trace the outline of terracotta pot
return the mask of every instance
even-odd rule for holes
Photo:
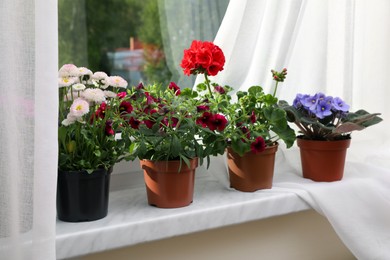
[[[241,157],[230,148],[227,149],[228,166],[230,185],[233,188],[240,191],[251,192],[262,189],[268,189],[272,188],[272,184],[274,172],[275,155],[279,144],[267,148],[264,152],[256,154],[249,152],[245,154]]]
[[[57,189],[57,201],[56,205],[57,209],[57,215],[60,220],[68,222],[78,222],[98,220],[105,217],[108,211],[109,191],[110,176],[113,169],[112,167],[108,170],[102,169],[98,169],[89,174],[87,171],[64,171],[58,170]]]
[[[350,145],[351,139],[332,141],[326,141],[306,140],[301,138],[297,138],[297,143],[300,150],[301,161],[303,176],[305,178],[320,182],[329,182],[341,180],[343,176],[347,149]]]
[[[140,165],[144,172],[144,177],[147,194],[148,204],[161,208],[175,208],[188,206],[193,201],[194,181],[195,171],[198,165],[198,158],[190,159],[190,166],[189,168],[183,160],[180,166],[180,161],[160,161],[140,160]]]

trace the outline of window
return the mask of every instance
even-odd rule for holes
[[[130,86],[136,85],[141,81],[145,84],[157,82],[165,84],[171,81],[175,81],[182,87],[192,87],[195,77],[185,77],[181,71],[180,66],[183,50],[189,47],[193,39],[213,41],[228,5],[229,0],[194,0],[190,1],[174,0],[84,0],[74,1],[58,0],[59,18],[59,66],[68,63],[87,67],[94,71],[103,71],[110,75],[120,75],[128,81]]]

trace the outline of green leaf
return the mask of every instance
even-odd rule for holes
[[[236,94],[239,101],[242,97],[243,97],[247,95],[247,92],[242,91],[238,91]]]
[[[250,144],[249,144],[242,142],[243,141],[239,139],[237,140],[232,140],[231,146],[234,151],[241,156],[245,155],[244,154],[250,150]]]
[[[258,96],[263,94],[263,88],[260,86],[251,86],[248,90],[249,95],[254,96]]]
[[[180,159],[185,162],[188,167],[190,167],[190,162],[188,158],[187,157],[180,154]],[[180,165],[179,170],[180,171],[182,166],[183,165]]]
[[[173,157],[178,157],[180,153],[181,149],[181,145],[180,140],[176,135],[173,135],[171,141],[171,153]]]
[[[273,127],[272,130],[274,132],[278,135],[281,140],[283,140],[286,145],[287,148],[290,148],[294,143],[296,139],[296,135],[294,130],[288,126],[287,126],[284,128]]]
[[[207,88],[206,84],[202,83],[198,84],[196,87],[197,91],[201,91],[199,92],[203,91],[206,91],[207,89]]]
[[[352,122],[359,125],[366,127],[371,126],[378,123],[382,121],[383,119],[379,117],[380,113],[375,113],[371,114],[368,112],[364,110],[359,110],[357,111],[348,113],[347,117],[345,121]]]
[[[286,111],[287,116],[287,120],[290,122],[299,122],[302,116],[301,115],[295,107],[289,105],[288,102],[284,101],[285,100],[280,100],[278,104],[278,108],[279,107],[285,111]]]
[[[97,157],[101,157],[101,151],[99,150],[94,150],[94,155]]]
[[[270,94],[268,94],[264,96],[264,102],[268,105],[273,105],[277,103],[278,101],[278,99],[272,95]]]
[[[362,125],[356,124],[352,122],[346,122],[336,127],[333,131],[333,133],[341,134],[346,133],[348,133],[356,130],[359,131],[364,129],[366,128]]]
[[[189,88],[185,88],[181,90],[181,92],[180,96],[183,97],[192,98],[196,98],[198,95],[198,93]]]

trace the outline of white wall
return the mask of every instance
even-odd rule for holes
[[[197,259],[208,260],[253,259],[292,260],[296,259],[303,260],[339,260],[356,259],[341,242],[326,219],[314,211],[310,210],[302,212],[231,226],[176,237],[137,245],[72,259],[76,260],[118,260],[139,259],[146,260],[151,259],[168,260],[193,260]]]

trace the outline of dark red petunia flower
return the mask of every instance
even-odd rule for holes
[[[138,90],[144,89],[144,86],[142,82],[140,82],[136,88]]]
[[[112,127],[112,121],[108,120],[109,121],[106,121],[105,131],[106,135],[111,136],[115,134],[115,132]]]
[[[203,111],[207,111],[211,108],[209,106],[205,105],[200,105],[198,106],[197,107],[197,111],[199,112]]]
[[[139,126],[141,122],[133,117],[131,117],[129,121],[130,126],[134,129],[139,129]]]
[[[155,121],[153,120],[145,119],[147,120],[143,120],[143,123],[150,129],[152,128],[155,123]],[[146,108],[142,111],[147,114],[152,115],[158,112],[157,111],[156,109]]]
[[[264,139],[260,136],[258,137],[257,137],[255,141],[251,143],[251,151],[256,154],[259,153],[263,152],[265,150],[266,146]]]
[[[161,121],[161,125],[162,124],[168,127],[176,127],[177,125],[179,120],[177,118],[173,117],[172,116],[171,121],[170,123],[168,117],[163,117],[165,118]]]
[[[215,86],[214,89],[214,91],[220,94],[225,94],[226,93],[225,89],[221,86]]]
[[[178,86],[177,85],[175,82],[170,82],[169,87],[169,89],[173,90],[176,96],[179,96],[181,93],[180,87]]]
[[[255,123],[257,119],[256,116],[255,112],[253,110],[250,117],[251,122],[254,123]]]
[[[155,122],[151,120],[144,120],[143,123],[150,129],[154,126]]]
[[[220,114],[216,114],[211,117],[208,124],[209,129],[213,131],[215,130],[222,131],[225,129],[228,122],[225,116]]]
[[[91,125],[95,119],[99,118],[103,119],[105,116],[105,112],[107,108],[107,104],[104,102],[102,102],[99,107],[95,112],[96,113],[92,115],[90,119],[90,120]]]
[[[201,117],[196,120],[196,124],[199,125],[200,125],[205,128],[206,127],[208,126],[209,122],[209,120],[214,116],[209,112],[204,112]]]
[[[123,112],[127,113],[131,113],[133,110],[133,108],[130,102],[126,101],[122,101],[119,107],[119,109],[120,113],[124,113]]]

